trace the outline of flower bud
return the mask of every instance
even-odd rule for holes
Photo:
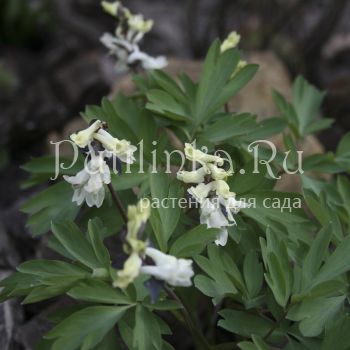
[[[241,36],[235,31],[232,31],[223,42],[221,45],[221,52],[224,52],[230,49],[234,48],[239,44]]]
[[[81,148],[85,148],[92,141],[94,133],[102,126],[102,122],[100,120],[96,120],[92,125],[87,128],[83,130],[73,134],[70,136],[71,140]]]
[[[102,5],[104,11],[109,14],[113,16],[116,16],[119,8],[121,7],[121,3],[118,1],[113,2],[113,3],[106,1],[102,1],[101,5]]]
[[[188,143],[185,143],[185,154],[187,159],[191,161],[198,162],[204,165],[207,163],[212,162],[216,163],[219,165],[223,165],[224,161],[221,157],[207,154],[199,150],[194,148],[192,144]]]

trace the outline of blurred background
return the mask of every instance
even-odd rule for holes
[[[20,205],[30,195],[32,190],[19,190],[19,184],[27,175],[19,166],[31,158],[49,152],[47,140],[61,132],[83,109],[85,105],[99,103],[102,97],[110,92],[118,78],[114,72],[114,63],[98,40],[104,31],[114,31],[114,20],[103,13],[98,0],[0,0],[0,219],[0,279],[22,261],[39,255],[43,245],[39,239],[33,240],[25,226],[25,216],[19,212]],[[141,48],[152,54],[160,54],[190,60],[199,60],[203,58],[211,42],[217,37],[224,38],[232,30],[238,31],[242,37],[240,46],[244,52],[264,53],[273,60],[267,60],[263,66],[270,77],[281,72],[280,66],[288,77],[287,85],[297,74],[303,74],[311,83],[328,92],[322,111],[323,115],[335,119],[333,127],[319,138],[326,149],[333,150],[339,139],[350,127],[350,0],[125,0],[124,5],[136,13],[140,12],[155,21],[154,29],[145,39]],[[0,306],[0,349],[31,349],[43,326],[42,316],[46,305],[22,309],[15,301]],[[271,89],[270,83],[267,79],[259,84],[262,90]],[[9,324],[16,326],[16,331],[8,331]]]

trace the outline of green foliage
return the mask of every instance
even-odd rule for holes
[[[220,53],[220,42],[216,41],[209,50],[200,80],[196,83],[183,73],[176,80],[160,70],[133,77],[138,90],[130,98],[120,94],[110,99],[104,98],[99,106],[88,106],[82,114],[87,122],[97,118],[107,123],[111,134],[137,145],[143,139],[143,148],[139,147],[135,162],[129,169],[124,164],[119,175],[113,173],[111,185],[118,194],[124,207],[145,196],[161,205],[152,206],[150,222],[136,233],[164,253],[193,260],[195,274],[190,289],[157,284],[155,280],[141,275],[125,289],[115,287],[118,276],[115,260],[126,262],[119,252],[106,247],[104,237],[124,244],[124,252],[130,249],[124,238],[124,221],[108,194],[101,208],[89,208],[72,203],[72,187],[59,178],[56,183],[31,198],[23,205],[22,210],[29,215],[28,226],[34,235],[49,233],[49,247],[62,256],[62,260],[34,260],[21,264],[15,273],[1,281],[0,301],[22,296],[24,304],[66,295],[78,303],[74,307],[61,310],[49,318],[55,324],[37,349],[100,350],[115,349],[172,350],[170,333],[179,339],[183,330],[177,326],[170,327],[176,319],[181,327],[187,327],[191,345],[201,350],[224,350],[228,349],[259,350],[275,349],[298,350],[346,350],[350,348],[349,328],[350,208],[350,183],[346,175],[350,168],[350,133],[342,137],[335,153],[304,156],[302,167],[305,172],[293,175],[301,184],[301,193],[280,192],[275,187],[277,180],[273,175],[285,175],[284,159],[290,172],[298,169],[298,145],[305,137],[330,126],[330,120],[317,118],[324,94],[300,77],[294,82],[292,102],[274,91],[274,98],[281,115],[261,122],[251,114],[225,110],[224,106],[253,76],[257,67],[250,64],[237,71],[240,54],[236,48]],[[256,205],[242,209],[235,217],[237,225],[228,226],[228,242],[223,248],[212,243],[221,231],[200,223],[197,209],[170,205],[185,197],[187,187],[172,174],[180,165],[179,158],[171,157],[171,169],[167,169],[165,150],[169,153],[194,140],[213,151],[220,149],[232,157],[234,174],[227,179],[231,191],[236,192],[238,198],[253,201]],[[251,142],[282,133],[283,144],[290,153],[286,159],[280,149],[271,165],[272,173],[262,161],[270,158],[272,151],[264,147],[256,160],[247,147]],[[22,187],[47,183],[54,173],[52,156],[32,160],[22,167],[32,175]],[[72,168],[61,171],[61,175],[75,175],[82,167],[81,161]],[[148,259],[141,251],[142,263],[148,264]],[[70,159],[62,160],[69,165]]]

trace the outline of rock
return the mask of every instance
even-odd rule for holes
[[[48,316],[55,312],[71,306],[76,305],[75,301],[67,297],[63,296],[54,302],[48,301],[33,305],[34,310],[37,314],[28,321],[16,329],[15,336],[16,341],[24,346],[25,349],[35,349],[35,347],[42,338],[44,334],[48,332],[52,327],[52,323],[48,320]],[[50,304],[46,306],[47,303],[51,303]],[[41,305],[42,309],[39,309]]]
[[[10,238],[4,228],[1,222],[0,223],[0,266],[8,268],[12,268],[15,269],[15,267],[21,262],[20,257],[18,252],[14,243]]]
[[[1,304],[0,305],[0,350],[20,350],[21,348],[14,338],[14,334],[16,329],[23,319],[23,314],[19,302],[16,300],[8,300]]]

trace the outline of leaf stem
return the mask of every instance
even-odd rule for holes
[[[181,312],[188,327],[191,332],[197,341],[198,348],[201,350],[210,350],[210,346],[207,342],[207,341],[202,332],[196,325],[194,320],[182,301],[178,295],[170,288],[166,285],[165,284],[164,288],[167,293],[170,297],[178,302],[179,302],[182,307]]]
[[[111,194],[113,200],[125,223],[128,221],[126,212],[120,199],[118,195],[114,189],[111,183],[107,185],[107,186]]]

